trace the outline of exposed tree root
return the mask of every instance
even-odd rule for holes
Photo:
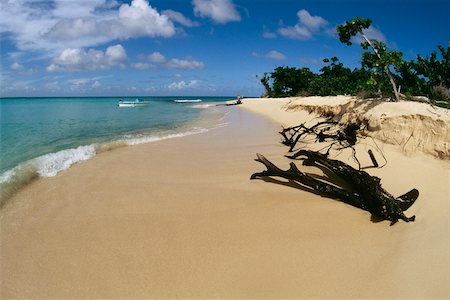
[[[403,212],[409,208],[415,202],[418,197],[419,193],[417,189],[413,189],[407,193],[399,197],[395,198],[381,187],[380,178],[370,175],[363,171],[355,169],[341,161],[329,159],[326,155],[313,151],[301,150],[296,153],[297,157],[306,157],[302,164],[318,167],[326,173],[332,173],[341,179],[350,189],[332,183],[331,179],[323,181],[300,171],[292,161],[288,170],[281,170],[268,160],[261,154],[257,154],[257,161],[265,165],[267,170],[252,175],[251,179],[274,177],[281,177],[298,183],[310,191],[338,200],[356,207],[370,212],[379,218],[391,221],[391,225],[395,224],[399,219],[409,222],[415,220],[415,216],[410,217],[406,217]]]

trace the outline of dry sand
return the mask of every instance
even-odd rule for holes
[[[311,116],[301,111],[284,111],[280,102],[261,102],[231,108],[227,119],[231,125],[203,134],[114,150],[77,165],[55,177],[37,180],[17,193],[1,211],[1,298],[217,298],[419,298],[449,298],[449,163],[417,152],[413,157],[405,155],[398,146],[380,144],[388,161],[386,167],[367,171],[382,178],[383,187],[397,196],[415,187],[420,190],[420,198],[407,212],[408,216],[416,214],[416,222],[410,223],[400,222],[390,228],[389,222],[372,223],[368,213],[336,201],[282,185],[249,179],[251,173],[265,169],[253,160],[257,151],[286,169],[289,161],[282,157],[286,149],[280,145],[277,133],[280,121],[292,117],[295,123]],[[247,111],[260,110],[276,119],[277,123]]]

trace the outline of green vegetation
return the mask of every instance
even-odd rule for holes
[[[353,70],[346,68],[336,56],[322,61],[327,64],[316,74],[306,67],[300,68],[283,66],[277,67],[272,73],[265,73],[261,80],[269,97],[279,97],[317,95],[323,96],[334,95],[359,95],[365,98],[377,96],[390,98],[396,101],[400,99],[412,99],[418,95],[425,96],[433,100],[435,104],[445,107],[449,107],[450,95],[449,89],[450,85],[450,45],[446,49],[442,46],[438,46],[439,52],[435,51],[426,57],[417,56],[417,60],[405,61],[401,52],[388,50],[386,44],[374,39],[368,39],[363,30],[369,28],[372,23],[371,19],[355,18],[336,28],[340,41],[348,45],[352,45],[351,39],[357,35],[361,36],[364,40],[360,45],[363,50],[361,61],[361,67]]]

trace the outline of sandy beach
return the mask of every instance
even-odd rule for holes
[[[323,107],[331,103],[348,105],[348,98],[332,98],[321,103],[310,99],[281,99],[245,100],[243,105],[229,107],[225,121],[228,125],[205,133],[106,151],[53,177],[39,179],[17,192],[1,210],[1,299],[87,298],[290,298],[447,299],[450,295],[450,225],[449,221],[450,189],[450,165],[448,157],[449,116],[444,111],[427,108],[415,110],[415,104],[400,103],[407,115],[396,113],[399,107],[357,107],[372,117],[373,134],[388,163],[383,168],[366,170],[372,175],[380,177],[384,188],[396,197],[416,187],[420,192],[419,200],[407,211],[407,216],[416,215],[416,222],[408,223],[401,221],[390,227],[388,221],[372,223],[370,213],[336,201],[284,185],[249,179],[251,174],[264,170],[264,166],[254,161],[258,152],[286,170],[290,162],[285,156],[287,148],[280,143],[279,128],[317,119],[314,108],[308,112],[307,106]],[[338,157],[354,165],[349,154],[343,153]],[[424,134],[431,125],[436,126],[431,136]],[[300,168],[311,172],[315,171],[298,163]],[[361,149],[369,146],[362,142]]]

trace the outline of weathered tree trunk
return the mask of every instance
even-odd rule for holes
[[[397,101],[399,101],[400,100],[399,91],[397,88],[394,78],[389,68],[389,66],[385,66],[385,71],[388,77],[393,89],[396,100]],[[381,57],[379,53],[373,45],[372,43],[362,31],[360,31],[361,36],[362,36],[373,50],[379,59],[381,60]]]
[[[350,190],[339,187],[329,182],[322,181],[300,171],[292,161],[288,170],[281,170],[268,160],[261,154],[257,154],[257,161],[265,165],[268,170],[251,175],[251,179],[255,179],[273,176],[295,181],[311,191],[315,191],[325,196],[339,200],[343,202],[370,212],[380,218],[391,221],[391,225],[395,224],[399,219],[409,222],[415,220],[415,216],[410,217],[406,217],[403,212],[409,208],[416,200],[419,194],[418,190],[414,189],[407,193],[397,198],[395,198],[381,187],[380,178],[372,176],[362,170],[357,170],[346,164],[337,160],[331,160],[321,153],[307,150],[300,150],[297,155],[307,157],[302,164],[307,165],[316,166],[324,171],[332,172],[352,188]]]

